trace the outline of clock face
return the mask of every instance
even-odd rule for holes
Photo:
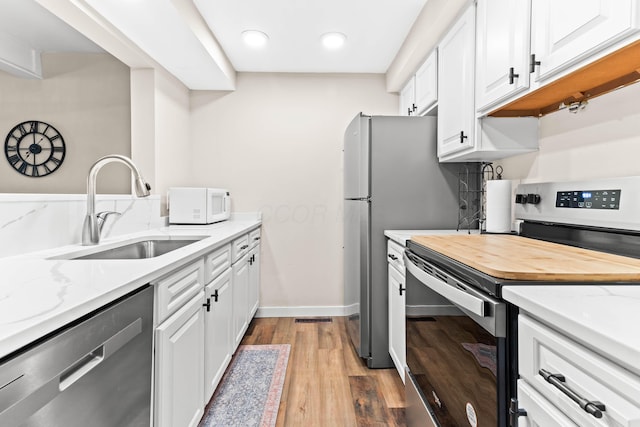
[[[65,156],[65,143],[60,133],[52,125],[39,121],[26,121],[15,126],[8,134],[5,140],[5,154],[8,161],[14,169],[25,176],[34,177],[41,177],[51,174],[61,166]]]

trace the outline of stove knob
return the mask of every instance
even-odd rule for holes
[[[540,195],[536,194],[527,194],[526,199],[526,203],[533,204],[538,204],[540,201],[541,200]]]
[[[519,204],[526,204],[527,202],[527,195],[521,194],[516,194],[515,198],[515,202]]]

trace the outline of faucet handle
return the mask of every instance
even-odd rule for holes
[[[96,214],[96,217],[98,221],[98,226],[100,231],[101,231],[107,219],[110,215],[123,215],[119,212],[111,211],[103,211]]]

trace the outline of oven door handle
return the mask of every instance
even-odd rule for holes
[[[488,314],[486,308],[486,302],[483,298],[470,294],[468,289],[461,289],[437,278],[427,273],[413,262],[405,253],[404,259],[407,270],[422,283],[437,293],[448,299],[453,303],[466,310],[480,317],[484,317]]]

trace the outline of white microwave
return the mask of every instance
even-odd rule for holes
[[[230,217],[230,194],[226,189],[194,187],[173,187],[169,189],[168,199],[169,211],[169,224],[209,224],[226,220]]]

